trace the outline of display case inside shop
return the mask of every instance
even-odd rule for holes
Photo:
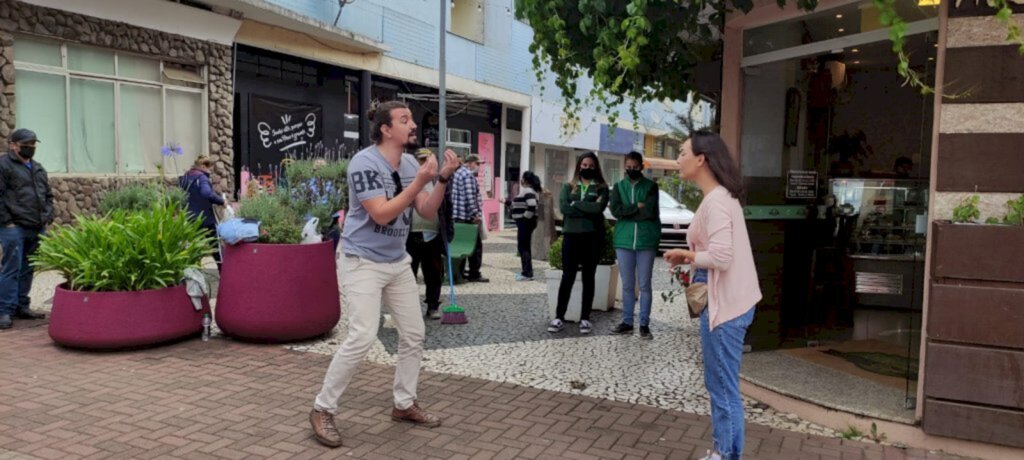
[[[835,214],[837,221],[837,234],[844,242],[853,272],[851,287],[856,304],[863,307],[881,307],[919,309],[921,305],[921,290],[927,227],[928,185],[926,181],[891,179],[832,179],[831,192],[835,200]]]
[[[927,229],[928,183],[924,181],[889,179],[832,179],[831,192],[836,201],[836,215],[850,228],[848,245],[851,254],[923,256]]]

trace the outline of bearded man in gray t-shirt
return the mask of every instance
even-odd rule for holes
[[[416,400],[416,391],[423,350],[425,327],[421,314],[418,290],[405,247],[413,210],[426,219],[436,220],[445,195],[446,184],[459,166],[459,159],[452,150],[445,151],[445,162],[439,176],[437,160],[433,155],[421,166],[412,155],[403,152],[416,148],[416,128],[411,111],[404,103],[391,101],[380,105],[368,114],[371,121],[371,137],[376,144],[357,153],[348,165],[349,209],[344,222],[339,263],[342,297],[349,314],[348,337],[335,354],[309,417],[317,440],[330,447],[342,446],[342,441],[334,421],[339,399],[376,339],[383,304],[389,307],[399,333],[399,345],[394,386],[394,406],[391,419],[431,427],[440,426],[440,419],[420,408]],[[437,178],[436,184],[429,194],[423,189]]]

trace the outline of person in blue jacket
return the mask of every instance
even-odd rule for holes
[[[210,180],[210,172],[213,162],[208,156],[202,155],[197,158],[192,168],[179,178],[179,185],[188,195],[187,209],[190,217],[198,220],[202,223],[202,227],[216,238],[216,220],[213,209],[213,205],[225,205],[225,201],[214,192]],[[221,266],[220,251],[214,251],[214,257],[219,271]]]

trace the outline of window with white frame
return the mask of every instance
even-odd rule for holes
[[[459,157],[463,159],[472,152],[472,136],[471,131],[459,129],[448,129],[446,147],[454,151]]]
[[[199,155],[207,152],[206,82],[203,69],[109,50],[18,35],[14,44],[16,73],[15,108],[17,126],[33,129],[43,142],[36,157],[50,172],[80,174],[118,174],[157,173],[162,167],[171,174],[181,174]],[[162,147],[172,144],[181,148],[181,155],[163,156]]]

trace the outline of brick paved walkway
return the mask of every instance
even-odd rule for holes
[[[423,374],[419,395],[425,406],[445,417],[445,426],[431,430],[391,422],[390,415],[392,368],[367,364],[353,382],[338,418],[346,446],[331,451],[313,441],[306,417],[328,363],[328,356],[290,351],[278,346],[254,345],[216,339],[206,343],[197,340],[148,350],[112,353],[87,353],[58,348],[48,339],[44,322],[20,322],[11,330],[0,333],[0,388],[0,458],[338,458],[439,458],[453,460],[475,458],[607,458],[611,459],[696,458],[710,446],[710,425],[707,417],[448,375]],[[799,434],[752,425],[748,427],[747,459],[919,459],[948,458],[918,450],[908,450]]]

